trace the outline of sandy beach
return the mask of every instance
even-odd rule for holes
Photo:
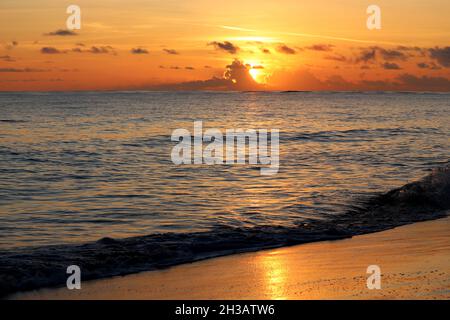
[[[10,299],[450,299],[450,217],[442,219],[412,224],[381,232],[358,236],[344,240],[320,242],[216,258],[170,268],[165,270],[145,272],[126,276],[83,282],[81,290],[69,290],[65,288],[45,289],[15,294]],[[381,269],[381,290],[368,290],[366,284],[367,277],[366,270],[369,265],[378,265]]]

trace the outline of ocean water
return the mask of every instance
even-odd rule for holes
[[[0,93],[0,249],[73,243],[84,243],[105,237],[122,238],[160,233],[184,234],[224,227],[296,226],[304,222],[325,221],[345,212],[361,200],[403,185],[427,174],[430,169],[447,163],[450,158],[450,94],[375,93],[249,92],[244,93],[170,92],[86,92],[82,93]],[[256,165],[173,165],[170,155],[174,143],[170,139],[173,129],[184,128],[193,131],[193,123],[202,119],[204,128],[280,129],[280,166],[278,174],[263,177]]]

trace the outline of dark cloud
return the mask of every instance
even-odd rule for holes
[[[400,82],[400,87],[408,90],[415,91],[431,91],[450,92],[450,80],[446,78],[442,77],[434,77],[424,76],[420,77],[409,74],[403,74],[397,78]]]
[[[188,70],[195,70],[195,68],[190,66],[186,66],[185,69]]]
[[[132,54],[147,54],[150,52],[147,49],[143,48],[132,48],[131,51]]]
[[[429,50],[430,56],[431,58],[436,60],[440,65],[445,67],[448,68],[450,67],[450,46],[449,46],[441,48],[439,47],[430,48]]]
[[[418,55],[424,57],[426,54],[428,49],[415,46],[411,47],[405,46],[399,46],[398,45],[397,50],[407,52],[409,53],[412,52],[420,54]]]
[[[252,66],[251,69],[264,69],[264,66],[260,65],[255,65],[257,66]]]
[[[387,49],[380,47],[375,46],[368,48],[363,48],[360,52],[355,61],[358,63],[360,62],[367,63],[376,61],[378,54],[382,58],[387,61],[406,61],[409,57],[399,50]]]
[[[71,30],[62,29],[58,29],[58,30],[52,32],[46,33],[43,35],[50,36],[74,36],[78,35],[78,34]]]
[[[208,45],[212,45],[213,46],[218,50],[222,50],[227,52],[231,54],[236,54],[240,49],[240,48],[228,41],[220,42],[215,41],[213,42],[208,43]]]
[[[374,49],[363,49],[359,54],[356,59],[357,64],[358,63],[360,62],[367,63],[375,61],[376,57],[376,50]]]
[[[207,65],[205,65],[204,68],[208,69],[213,68],[211,66]]]
[[[114,49],[113,47],[109,46],[93,46],[87,51],[94,54],[115,54]]]
[[[397,60],[402,61],[406,61],[408,58],[404,53],[398,50],[389,49],[385,49],[380,47],[376,47],[373,49],[378,50],[378,51],[383,58],[384,59],[388,61]]]
[[[173,55],[177,55],[180,53],[173,49],[164,49],[162,50],[169,54]]]
[[[70,51],[77,53],[82,53],[101,54],[111,54],[116,55],[116,53],[113,47],[109,46],[92,46],[91,48],[87,49],[78,48],[74,48]]]
[[[277,51],[284,54],[296,54],[296,51],[292,48],[291,48],[284,44],[282,44],[277,47]]]
[[[382,69],[389,70],[400,70],[401,68],[398,64],[394,63],[386,62],[381,65],[384,68]]]
[[[433,62],[428,63],[424,62],[419,62],[421,63],[417,63],[417,67],[421,68],[422,69],[426,69],[435,70],[442,69]]]
[[[41,53],[44,54],[61,54],[66,52],[64,51],[62,51],[54,47],[42,47],[40,50]]]
[[[314,44],[314,45],[306,47],[304,48],[306,49],[316,51],[332,51],[334,46],[335,45],[327,44]]]
[[[3,55],[5,56],[0,56],[0,60],[7,62],[14,62],[15,60],[14,58],[8,55]]]
[[[262,53],[267,54],[271,54],[271,51],[269,49],[265,48],[262,48],[260,49]]]
[[[45,72],[50,70],[41,69],[29,68],[0,68],[0,72],[5,73],[21,73],[38,72]]]

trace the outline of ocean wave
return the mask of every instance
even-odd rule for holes
[[[67,267],[74,264],[81,267],[83,280],[95,279],[157,269],[217,256],[324,240],[333,240],[346,238],[356,235],[384,230],[406,224],[443,217],[447,215],[450,208],[450,165],[434,170],[427,176],[420,180],[371,198],[356,204],[344,214],[335,217],[328,221],[323,220],[305,221],[294,227],[267,226],[248,228],[237,228],[222,226],[208,232],[155,234],[122,239],[103,238],[97,241],[79,245],[57,245],[34,248],[20,248],[13,251],[0,251],[0,297],[15,292],[45,287],[65,285]]]

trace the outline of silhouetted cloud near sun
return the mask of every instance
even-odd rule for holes
[[[169,84],[147,87],[147,89],[162,90],[216,90],[231,91],[260,90],[265,89],[263,85],[257,83],[250,74],[249,71],[251,67],[243,63],[242,61],[235,59],[231,64],[227,65],[224,73],[222,77],[215,76],[210,79]]]
[[[227,52],[231,54],[236,54],[240,49],[239,47],[228,41],[221,42],[214,41],[207,44],[213,46],[218,50],[222,50]]]

